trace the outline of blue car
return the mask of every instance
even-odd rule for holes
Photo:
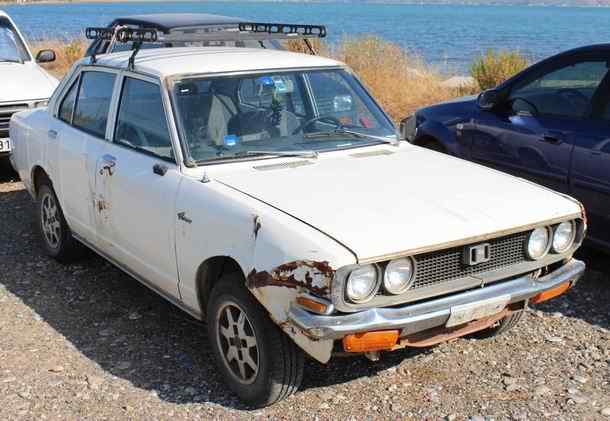
[[[583,47],[568,51],[544,60],[530,67],[493,89],[482,92],[478,97],[468,97],[420,109],[401,122],[402,137],[412,143],[479,163],[532,181],[578,198],[585,205],[589,220],[589,239],[595,246],[610,251],[610,44]]]

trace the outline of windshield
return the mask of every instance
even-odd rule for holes
[[[0,62],[6,61],[13,62],[21,62],[29,60],[28,54],[24,44],[9,21],[5,18],[0,18]]]
[[[181,79],[173,83],[173,99],[186,157],[200,163],[205,162],[268,154],[309,153],[370,145],[395,139],[395,130],[391,122],[352,75],[341,69],[263,73],[226,77]]]

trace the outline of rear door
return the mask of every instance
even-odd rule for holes
[[[58,143],[58,159],[59,183],[60,199],[64,213],[69,224],[75,233],[92,244],[96,244],[95,210],[98,205],[95,195],[95,174],[98,158],[105,147],[108,117],[115,81],[117,76],[114,72],[84,69],[74,80],[62,97],[56,117],[52,122],[48,133],[49,141]]]
[[[591,118],[592,102],[598,88],[608,72],[607,59],[602,53],[583,56],[575,56],[550,65],[543,69],[523,78],[513,86],[505,106],[492,112],[483,111],[474,122],[475,128],[473,136],[472,153],[473,159],[483,164],[523,177],[561,192],[569,192],[569,170],[575,140],[582,136],[582,129]]]
[[[129,73],[120,80],[121,87],[115,102],[116,111],[112,131],[112,140],[100,156],[96,173],[96,194],[103,199],[103,207],[97,214],[99,238],[104,250],[127,270],[152,287],[174,297],[178,297],[178,279],[174,244],[175,212],[175,199],[181,177],[176,161],[160,87],[157,80]]]

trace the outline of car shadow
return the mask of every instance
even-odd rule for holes
[[[6,158],[0,158],[0,183],[18,181],[19,177],[12,167],[9,160]]]
[[[534,309],[549,313],[559,313],[567,317],[579,318],[592,325],[606,329],[610,329],[610,255],[588,247],[582,247],[575,257],[585,262],[587,266],[587,270],[585,274],[574,287],[560,297],[533,306]]]
[[[63,265],[44,255],[35,226],[31,201],[24,190],[0,193],[0,204],[6,217],[0,220],[0,230],[3,240],[0,245],[0,283],[75,347],[80,352],[98,365],[110,375],[127,380],[136,387],[155,393],[159,398],[172,403],[214,403],[235,409],[245,410],[249,408],[241,403],[226,387],[214,364],[204,324],[192,318],[92,252],[87,257],[73,264]],[[370,376],[399,364],[405,359],[424,351],[403,350],[392,353],[379,362],[370,363],[363,358],[338,358],[325,365],[308,360],[302,389],[313,389],[348,382],[361,377]]]

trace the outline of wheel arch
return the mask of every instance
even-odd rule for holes
[[[31,171],[31,190],[35,198],[38,193],[38,191],[43,181],[48,181],[52,187],[52,182],[50,177],[44,168],[40,165],[35,165]]]
[[[238,273],[245,284],[247,279],[241,266],[236,260],[229,256],[215,256],[209,258],[202,262],[197,271],[196,288],[197,286],[197,296],[202,318],[205,318],[208,303],[211,292],[214,286],[223,276],[234,273]]]

